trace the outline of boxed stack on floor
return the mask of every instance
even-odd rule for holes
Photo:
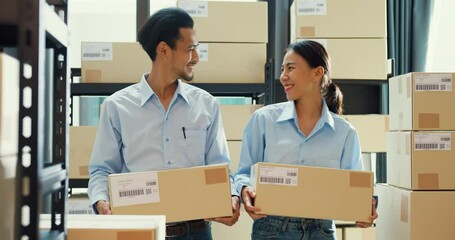
[[[446,213],[455,211],[455,179],[453,175],[455,168],[454,158],[455,152],[451,147],[455,131],[455,110],[452,105],[455,100],[455,94],[452,90],[453,73],[410,73],[390,79],[389,87],[390,99],[390,130],[388,137],[387,185],[381,185],[378,190],[381,206],[378,210],[381,217],[377,220],[378,240],[393,239],[413,240],[420,239],[453,239],[453,235],[450,229],[451,218]]]

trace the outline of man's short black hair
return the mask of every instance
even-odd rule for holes
[[[139,42],[147,53],[153,62],[156,58],[156,48],[159,43],[163,41],[167,44],[173,49],[175,49],[177,39],[180,39],[180,28],[193,28],[194,22],[190,15],[183,10],[179,8],[166,8],[158,11],[151,16],[149,18],[141,29],[138,33],[137,37]]]

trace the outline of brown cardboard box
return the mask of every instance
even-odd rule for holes
[[[16,154],[18,153],[19,129],[19,78],[19,63],[17,59],[9,55],[0,52],[0,156],[4,156]],[[28,125],[24,124],[24,129],[29,130]],[[24,131],[25,134],[30,131]]]
[[[124,215],[120,216],[112,215],[67,215],[67,240],[74,240],[96,239],[105,240],[127,240],[131,239],[138,240],[160,240],[165,238],[165,216],[132,216]],[[50,214],[42,214],[40,217],[40,229],[50,229]]]
[[[228,141],[233,140],[242,140],[244,128],[245,128],[253,113],[258,109],[264,105],[259,104],[257,105],[221,105],[220,110],[221,108],[221,115],[225,131],[226,137]]]
[[[251,172],[251,183],[256,192],[255,206],[261,209],[262,214],[283,216],[356,221],[367,221],[372,212],[373,180],[373,176],[372,172],[355,171],[279,164],[275,164],[260,162],[253,166]]]
[[[310,39],[320,43],[325,47],[331,59],[331,79],[344,79],[353,80],[357,79],[364,80],[383,80],[387,79],[387,39]]]
[[[91,126],[75,126],[70,128],[69,156],[69,179],[89,179],[89,165],[92,152],[95,141],[97,131],[97,127]]]
[[[199,43],[198,49],[199,55],[199,63],[195,66],[194,79],[190,82],[199,83],[265,83],[266,47],[266,43]]]
[[[379,217],[376,221],[377,235],[377,240],[426,240],[430,239],[447,240],[455,239],[452,230],[453,226],[451,213],[455,213],[455,191],[411,191],[398,188],[387,185],[379,184],[376,187],[379,199],[378,213]]]
[[[387,182],[392,185],[413,190],[455,190],[455,179],[452,174],[455,172],[455,149],[450,148],[455,138],[455,132],[425,131],[420,132],[388,132],[387,171]]]
[[[143,49],[139,43],[135,42],[84,42],[81,44],[82,50],[82,59],[81,66],[82,82],[95,83],[135,83],[140,81],[142,74],[150,72],[152,65],[152,61]]]
[[[237,173],[240,156],[241,151],[242,141],[227,141],[228,146],[231,160],[230,165],[229,167],[231,172],[234,174]]]
[[[376,240],[376,228],[374,227],[367,228],[349,227],[345,227],[343,232],[344,236],[343,235],[343,240]]]
[[[319,0],[307,1],[306,5],[302,1],[298,0],[291,6],[291,39],[300,38],[387,38],[386,23],[386,0],[365,1],[359,0],[346,0],[342,1],[334,0]]]
[[[388,131],[389,119],[388,115],[379,115],[372,114],[368,115],[343,115],[343,117],[355,127],[358,133],[361,145],[362,152],[386,152],[387,148],[386,139],[387,141],[386,132]]]
[[[390,118],[390,130],[442,130],[446,131],[455,130],[455,108],[452,106],[455,101],[455,91],[452,90],[452,83],[455,73],[411,73],[394,77],[389,80]]]
[[[110,196],[111,207],[113,214],[134,214],[142,215],[153,214],[166,215],[166,222],[174,222],[228,216],[232,216],[230,178],[228,172],[228,164],[215,165],[148,172],[120,174],[113,174],[109,176]]]
[[[187,11],[192,17],[194,21],[194,28],[196,31],[196,36],[199,41],[208,42],[218,42],[267,43],[268,35],[268,11],[266,2],[225,2],[203,1],[192,1],[178,0],[177,5]]]

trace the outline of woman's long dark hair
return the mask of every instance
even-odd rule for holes
[[[301,41],[290,44],[286,51],[291,50],[305,59],[308,63],[310,67],[315,68],[320,66],[324,68],[324,75],[321,80],[320,89],[321,87],[321,93],[325,100],[327,104],[330,111],[339,115],[343,114],[343,95],[340,89],[337,85],[333,83],[330,77],[330,59],[328,54],[324,47],[320,43],[309,40]]]

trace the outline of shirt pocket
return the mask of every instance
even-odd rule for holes
[[[205,157],[206,135],[206,130],[197,130],[185,129],[184,134],[184,138],[180,140],[181,149],[180,158],[183,165],[190,166],[196,166],[205,165]]]

